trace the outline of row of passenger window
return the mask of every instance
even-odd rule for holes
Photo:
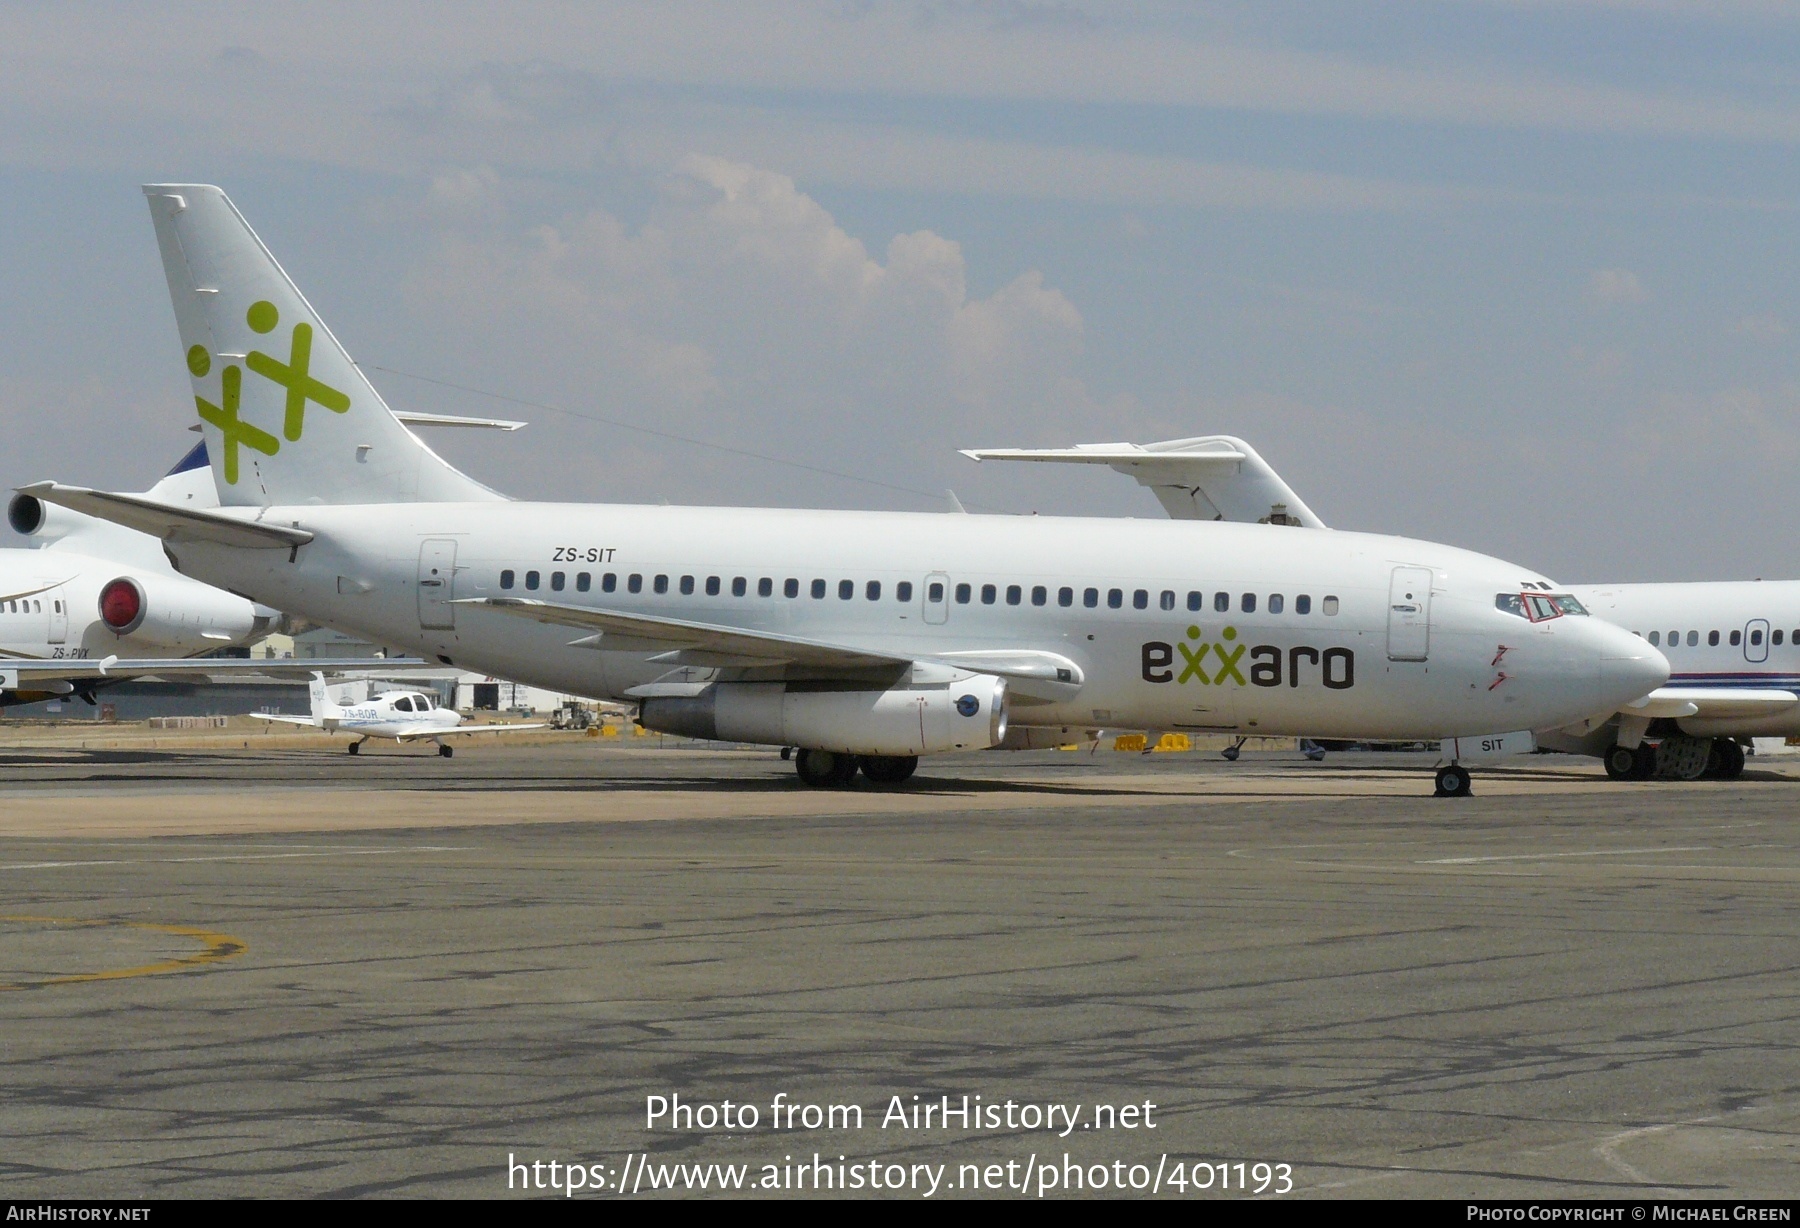
[[[37,599],[16,599],[0,603],[0,612],[15,613],[42,613],[41,601]]]
[[[1267,613],[1280,614],[1287,612],[1287,596],[1275,592],[1260,600]],[[953,597],[957,604],[971,604],[977,597],[976,586],[966,582],[954,584]],[[991,583],[979,585],[979,603],[993,606],[1002,599],[1002,587]],[[1025,586],[1014,584],[1003,587],[1005,605],[1021,606],[1028,596]],[[1233,609],[1233,594],[1221,591],[1211,594],[1211,610],[1225,614]],[[1185,608],[1196,613],[1207,607],[1207,594],[1197,589],[1186,592]],[[893,586],[893,599],[903,604],[912,602],[915,590],[911,581],[900,581]],[[1102,589],[1087,586],[1079,594],[1084,608],[1098,608],[1102,601]],[[836,583],[836,596],[842,601],[856,598],[858,582],[843,578]],[[1040,585],[1029,588],[1029,603],[1034,606],[1048,606],[1051,595],[1049,587]],[[947,599],[943,581],[929,582],[925,596],[929,604],[941,604]],[[1127,599],[1124,589],[1105,589],[1104,603],[1110,609],[1123,609]],[[1259,594],[1242,592],[1236,603],[1241,613],[1255,613],[1259,607]],[[1150,608],[1152,591],[1137,588],[1130,593],[1131,608],[1142,610]],[[862,585],[863,597],[870,602],[882,600],[884,583],[871,579]],[[1067,586],[1056,589],[1056,605],[1067,608],[1076,605],[1077,590]],[[1176,610],[1179,598],[1175,590],[1163,590],[1155,597],[1159,609]],[[1306,593],[1293,597],[1293,614],[1312,614],[1313,598]],[[643,592],[645,576],[634,572],[625,576],[624,591],[635,594]],[[824,578],[814,578],[809,586],[812,599],[825,599],[832,587]],[[720,596],[724,588],[721,576],[707,576],[702,585],[707,596]],[[540,590],[544,578],[538,570],[525,571],[522,586],[529,591]],[[660,573],[651,578],[650,590],[657,595],[670,592],[670,576]],[[792,599],[800,597],[801,581],[795,577],[782,581],[782,596]],[[1334,617],[1340,610],[1337,596],[1324,596],[1319,604],[1321,614]],[[765,576],[755,582],[758,597],[773,597],[776,581]],[[618,573],[602,573],[599,590],[608,594],[618,590]],[[733,597],[748,595],[748,578],[732,577],[728,588]],[[592,591],[593,575],[581,571],[574,576],[575,592]],[[679,576],[676,586],[681,595],[695,594],[696,576]],[[564,571],[550,572],[548,589],[565,591],[568,577]],[[500,572],[499,588],[513,590],[518,576],[512,568]]]
[[[1634,633],[1647,640],[1652,646],[1679,647],[1684,643],[1682,631],[1672,630],[1667,633],[1666,642],[1659,631],[1651,631],[1646,635],[1640,631]],[[1749,632],[1749,642],[1752,647],[1762,646],[1764,633],[1761,628],[1752,628]],[[1685,633],[1685,647],[1699,647],[1700,631],[1690,630]],[[1783,629],[1775,629],[1767,636],[1771,645],[1782,646],[1785,636]],[[1716,629],[1706,633],[1707,646],[1718,646],[1721,641],[1721,632]],[[1728,633],[1729,646],[1739,646],[1742,642],[1744,633],[1738,630],[1733,630]],[[1792,631],[1792,642],[1800,646],[1800,627]]]

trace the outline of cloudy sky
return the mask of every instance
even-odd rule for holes
[[[7,486],[42,477],[141,490],[185,447],[192,411],[140,182],[204,181],[222,184],[396,408],[527,418],[517,436],[441,439],[441,451],[489,483],[525,497],[942,509],[944,487],[984,510],[1158,516],[1152,497],[1111,473],[971,465],[955,448],[1155,439],[1224,431],[1248,437],[1330,524],[1432,537],[1518,559],[1568,580],[1800,577],[1800,371],[1800,4],[1770,0],[1497,0],[1169,3],[906,2],[559,4],[0,4],[0,398]]]

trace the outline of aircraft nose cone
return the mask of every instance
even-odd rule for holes
[[[1628,631],[1597,622],[1594,627],[1602,636],[1599,678],[1602,704],[1616,707],[1640,698],[1664,684],[1670,675],[1670,664],[1659,650]]]

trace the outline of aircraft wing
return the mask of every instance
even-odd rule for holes
[[[96,659],[82,658],[46,659],[0,659],[0,690],[31,689],[34,683],[157,676],[173,680],[219,678],[307,676],[314,672],[337,674],[349,672],[414,672],[426,666],[423,661],[411,658],[329,658],[295,659],[216,658],[132,659],[109,657]]]
[[[314,534],[303,529],[238,518],[218,511],[170,505],[140,495],[112,493],[42,481],[19,489],[19,493],[143,532],[160,539],[186,537],[241,548],[282,548],[292,550],[313,540]]]
[[[405,732],[394,736],[401,741],[423,738],[432,739],[450,735],[488,733],[509,733],[551,727],[546,723],[528,723],[526,724],[497,724],[462,726],[445,729],[421,729],[416,732]]]
[[[1800,703],[1800,695],[1788,690],[1769,688],[1749,688],[1664,686],[1622,709],[1629,715],[1654,717],[1745,718],[1774,716]]]
[[[923,663],[1005,677],[1049,698],[1062,698],[1077,692],[1085,677],[1074,661],[1053,652],[1025,649],[955,651],[919,656],[814,640],[775,633],[517,598],[477,598],[460,600],[455,604],[485,606],[507,614],[596,633],[573,643],[611,650],[650,653],[651,659],[675,666],[732,667],[801,666],[832,672],[899,671]]]
[[[877,668],[896,669],[912,665],[912,658],[765,632],[519,598],[477,598],[460,600],[455,604],[484,606],[551,625],[561,625],[597,633],[575,643],[621,651],[682,654],[680,659],[670,656],[671,665],[765,666],[795,664],[850,670]]]
[[[1139,444],[1125,442],[1077,445],[1066,449],[972,449],[961,453],[979,462],[989,460],[1071,464],[1103,464],[1151,489],[1171,518],[1294,525],[1313,528],[1327,527],[1260,455],[1241,438],[1218,435]]]

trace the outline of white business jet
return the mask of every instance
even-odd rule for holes
[[[93,703],[96,689],[113,682],[148,675],[184,679],[266,676],[297,672],[293,662],[199,656],[252,641],[280,623],[281,614],[245,598],[182,576],[168,562],[157,539],[20,494],[8,505],[8,521],[17,532],[41,544],[35,548],[0,549],[0,707],[74,695]],[[177,506],[216,507],[218,500],[203,441],[142,497]],[[391,668],[395,663],[374,659],[308,661],[304,669]]]
[[[798,748],[797,772],[811,786],[905,780],[921,755],[1013,744],[1008,729],[1067,740],[1067,731],[1098,726],[1369,738],[1434,738],[1572,723],[1639,698],[1666,680],[1667,661],[1643,640],[1597,619],[1563,616],[1520,636],[1520,619],[1493,603],[1534,571],[1435,543],[1379,535],[1295,533],[1265,525],[733,508],[513,503],[452,468],[403,427],[223,193],[205,184],[145,188],[222,507],[207,510],[46,482],[25,493],[155,534],[183,574],[453,664],[560,691],[638,703],[643,726],[676,734]],[[1467,793],[1468,772],[1455,763],[1439,772],[1440,793]]]
[[[265,720],[317,728],[330,732],[351,734],[357,738],[346,747],[349,754],[358,755],[362,744],[373,737],[390,738],[402,743],[423,740],[435,743],[440,757],[451,758],[454,749],[442,740],[448,736],[485,733],[510,733],[547,727],[542,723],[524,724],[465,725],[459,712],[439,705],[429,694],[417,691],[389,691],[362,701],[341,704],[332,698],[322,673],[313,673],[309,693],[311,712],[307,717],[263,713],[258,715]]]
[[[1535,626],[1581,610],[1630,630],[1666,654],[1673,670],[1667,684],[1601,718],[1533,731],[1536,746],[1601,757],[1609,774],[1617,779],[1735,777],[1744,769],[1744,743],[1757,736],[1800,737],[1800,581],[1573,585],[1558,591],[1538,578],[1520,578],[1516,591],[1496,593],[1497,606]],[[1321,529],[1326,525],[1246,441],[1222,434],[1147,444],[1094,444],[1065,449],[996,449],[964,451],[972,459],[1105,465],[1149,488],[1172,518],[1289,524]]]

